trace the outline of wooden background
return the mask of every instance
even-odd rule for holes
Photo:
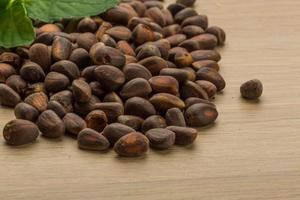
[[[46,199],[65,200],[99,199],[103,200],[120,199],[138,200],[142,199],[177,200],[181,199],[210,200],[300,200],[300,92],[299,88],[300,78],[300,0],[199,0],[197,6],[198,12],[208,14],[211,24],[221,26],[226,30],[228,38],[227,44],[221,51],[223,57],[221,72],[227,81],[227,87],[224,93],[215,99],[220,112],[220,117],[214,127],[200,131],[196,144],[189,148],[175,147],[168,152],[151,151],[145,159],[130,159],[118,158],[112,151],[104,154],[77,150],[76,141],[66,137],[61,141],[52,141],[41,138],[34,144],[25,148],[12,148],[4,144],[1,135],[0,156],[0,200],[42,200]],[[265,88],[263,97],[259,103],[243,101],[239,96],[239,87],[242,82],[256,77],[263,81]],[[0,129],[13,117],[12,110],[0,109]]]

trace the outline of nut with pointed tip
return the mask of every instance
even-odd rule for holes
[[[73,113],[69,113],[64,116],[63,120],[66,130],[69,134],[75,135],[77,136],[81,130],[83,130],[87,126],[85,121],[79,116]]]
[[[191,145],[196,139],[198,135],[198,133],[196,129],[187,127],[172,126],[168,126],[166,129],[171,131],[175,133],[175,144],[178,145],[186,146],[187,145]]]
[[[218,116],[218,112],[215,107],[205,103],[200,103],[192,105],[188,108],[187,109],[185,113],[185,118],[188,125],[188,126],[195,127],[200,127],[205,126],[211,124],[216,120]]]
[[[185,103],[178,97],[174,95],[166,93],[159,93],[152,96],[149,101],[153,104],[156,109],[157,110],[163,113],[164,113],[169,109],[175,107],[181,109],[185,108]]]
[[[167,125],[170,126],[177,126],[186,127],[186,124],[185,119],[183,113],[180,109],[176,108],[171,108],[169,109],[168,109],[165,116],[166,122]]]
[[[96,67],[94,71],[96,79],[100,82],[104,89],[110,91],[114,91],[118,89],[124,84],[125,80],[125,76],[123,72],[119,69],[113,66],[107,65],[103,65]]]
[[[218,91],[220,91],[224,89],[226,85],[225,81],[221,75],[215,70],[211,68],[203,67],[199,69],[196,74],[197,74],[197,80],[204,80],[208,81],[212,83],[216,86]]]
[[[89,101],[92,95],[92,92],[90,87],[88,83],[83,80],[79,79],[77,79],[72,82],[72,88],[73,94],[75,101],[82,103],[90,102]]]
[[[64,135],[65,131],[65,126],[63,122],[55,112],[51,110],[47,110],[43,112],[42,112],[39,117],[37,121],[37,124],[43,136],[50,138],[58,138]]]
[[[84,128],[78,135],[77,140],[78,142],[78,146],[80,149],[89,150],[99,151],[103,151],[108,149],[110,145],[109,141],[101,134],[98,132],[94,130],[89,128]]]
[[[174,145],[175,141],[175,133],[167,129],[159,128],[155,128],[150,130],[145,133],[145,136],[149,139],[150,147],[161,150],[165,150],[170,148],[170,147]]]

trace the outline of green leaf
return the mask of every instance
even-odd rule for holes
[[[35,34],[33,26],[31,20],[26,16],[26,12],[24,7],[20,1],[14,1],[4,10],[0,12],[0,46],[7,48],[15,47],[17,46],[30,44],[34,40]]]
[[[40,20],[46,22],[52,22],[64,18],[83,17],[88,16],[97,15],[116,5],[118,2],[118,0],[23,0],[25,6],[27,10],[29,17]]]

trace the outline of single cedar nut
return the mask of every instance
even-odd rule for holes
[[[225,81],[221,75],[216,71],[213,69],[205,67],[203,67],[199,69],[196,74],[197,74],[197,80],[204,80],[209,81],[215,85],[217,87],[218,91],[220,91],[224,89],[226,85]]]
[[[217,119],[218,115],[216,108],[208,104],[204,103],[198,103],[188,107],[185,113],[185,117],[188,125],[192,127],[198,127],[205,126],[211,124]]]
[[[42,92],[46,94],[47,92],[45,88],[45,83],[43,82],[37,82],[39,83],[30,84],[29,83],[25,89],[24,94],[25,94],[24,96],[26,97],[34,93],[37,93]]]
[[[20,102],[22,103],[17,104],[14,110],[14,113],[17,119],[21,119],[30,121],[35,122],[37,119],[39,115],[39,111],[37,109],[30,105],[26,103]]]
[[[161,70],[160,73],[161,76],[169,76],[173,77],[177,80],[179,84],[181,84],[188,80],[189,74],[186,70],[182,69],[174,68],[165,68]]]
[[[246,99],[258,99],[262,94],[263,90],[263,86],[260,80],[256,79],[255,79],[248,81],[241,85],[240,90],[242,97]]]
[[[82,48],[86,50],[87,51],[89,51],[93,45],[97,43],[98,41],[96,35],[95,35],[91,33],[87,32],[88,33],[83,33],[78,35],[77,38],[77,44],[79,48]]]
[[[23,79],[22,79],[20,75],[13,75],[9,77],[8,77],[5,83],[5,84],[11,88],[21,96],[23,96],[27,88],[27,82]]]
[[[82,130],[87,127],[86,122],[79,116],[73,113],[69,113],[64,116],[63,120],[66,130],[69,134],[75,135],[77,136],[81,130]]]
[[[142,78],[136,78],[131,80],[125,84],[120,92],[120,96],[123,98],[139,97],[147,97],[152,91],[152,89],[148,81]]]
[[[122,115],[118,117],[117,122],[123,124],[132,128],[137,131],[140,130],[142,124],[144,120],[143,118],[137,116],[129,115]]]
[[[189,145],[190,145],[194,142],[198,135],[197,130],[193,128],[186,127],[172,126],[168,126],[167,129],[175,133],[175,144],[184,146]]]
[[[202,103],[208,104],[209,105],[213,107],[216,107],[215,104],[214,104],[208,100],[203,99],[195,97],[190,97],[185,100],[186,108],[187,108],[195,104]]]
[[[47,109],[48,99],[47,95],[46,94],[42,92],[37,92],[39,93],[34,93],[28,96],[24,99],[24,102],[34,107],[40,112],[42,112],[46,110]]]
[[[98,132],[102,132],[105,127],[107,126],[108,120],[105,113],[101,110],[94,110],[87,115],[85,119],[87,126],[87,128],[90,128]]]
[[[37,64],[33,62],[29,61],[28,61],[24,63],[20,70],[20,76],[25,80],[31,83],[35,83],[41,81],[43,81],[45,77],[45,74],[42,68]]]
[[[63,118],[67,113],[65,108],[58,102],[54,100],[50,101],[49,101],[47,106],[47,110],[51,110],[55,112],[60,118]]]
[[[3,136],[6,141],[8,145],[16,146],[23,145],[34,142],[37,138],[39,134],[39,130],[37,126],[33,123],[30,121],[20,119],[16,119],[9,122],[4,126],[3,132]]]
[[[132,33],[132,37],[136,45],[140,45],[145,43],[147,42],[154,41],[155,37],[154,33],[147,25],[143,24],[138,24],[134,29]]]
[[[69,60],[76,64],[79,68],[83,69],[83,68],[85,69],[88,65],[89,67],[90,61],[91,63],[88,51],[83,48],[77,48],[73,50],[70,56]]]
[[[127,134],[134,132],[134,129],[130,127],[123,124],[117,123],[112,123],[105,127],[103,131],[103,136],[105,136],[108,140],[112,146],[122,137]]]
[[[186,81],[181,88],[180,93],[181,97],[184,99],[186,99],[190,97],[195,97],[205,99],[207,100],[208,99],[208,95],[206,91],[198,84],[197,84],[194,82],[190,81]]]
[[[42,112],[39,117],[37,123],[38,126],[43,136],[50,138],[58,138],[64,135],[65,131],[65,126],[63,122],[55,112],[51,110],[47,110],[43,112]]]
[[[217,51],[213,50],[199,50],[191,52],[191,54],[193,58],[194,61],[207,60],[212,60],[217,62],[221,60],[221,56]]]
[[[132,132],[122,137],[118,140],[114,146],[114,149],[116,153],[120,156],[129,157],[135,157],[145,155],[149,148],[149,140],[143,134],[136,132]]]
[[[150,147],[157,149],[164,150],[169,149],[175,142],[175,133],[172,131],[166,129],[160,128],[156,128],[150,130],[145,133],[145,136],[149,139]]]
[[[49,66],[50,67],[52,59],[51,57],[51,53],[49,50],[48,46],[44,44],[40,43],[36,43],[32,45],[29,50],[29,58],[31,61],[36,63],[44,69],[42,70],[48,70]]]
[[[149,82],[152,88],[154,93],[168,93],[176,95],[180,94],[179,93],[179,85],[177,80],[171,76],[155,76],[150,79],[149,78]]]
[[[125,65],[125,67],[123,68],[123,72],[127,81],[129,81],[136,78],[143,78],[147,80],[149,80],[152,76],[151,72],[146,68],[144,66],[137,63],[132,63]]]
[[[147,100],[140,97],[132,97],[125,102],[125,114],[127,115],[131,115],[138,116],[144,119],[152,115],[156,115],[156,111],[153,105]]]
[[[212,26],[212,27],[207,28],[206,32],[211,34],[215,35],[218,41],[219,46],[220,45],[223,45],[225,43],[226,37],[225,31],[221,28],[216,26]]]
[[[88,83],[83,80],[79,79],[77,79],[72,82],[72,89],[74,98],[77,102],[84,103],[89,102],[90,98],[91,100],[92,93],[91,89]]]
[[[97,23],[92,19],[90,17],[87,17],[83,18],[83,19],[79,21],[77,28],[78,32],[85,33],[85,32],[89,32],[93,33],[96,32],[96,31],[98,27]]]
[[[62,60],[55,63],[50,67],[50,71],[54,71],[65,75],[71,80],[73,80],[79,78],[80,74],[80,73],[79,69],[77,65],[71,61],[66,60]]]
[[[156,128],[165,128],[167,125],[165,120],[162,116],[158,115],[152,115],[145,119],[142,125],[141,130],[144,133],[146,133],[148,130]]]
[[[96,67],[94,71],[96,79],[100,82],[104,89],[110,91],[114,91],[121,87],[124,84],[125,80],[125,76],[123,72],[119,69],[113,66],[107,65],[101,65],[97,67]]]
[[[89,128],[86,128],[79,132],[77,139],[78,143],[78,147],[81,149],[88,150],[100,151],[103,151],[108,149],[110,145],[109,141],[101,134],[94,130]]]
[[[207,94],[209,98],[210,98],[214,97],[217,92],[217,87],[212,83],[208,81],[204,80],[200,80],[196,81],[196,83],[197,84],[206,91]]]
[[[117,119],[119,116],[124,114],[124,109],[123,104],[115,102],[106,102],[102,103],[95,103],[93,106],[94,109],[98,109],[104,111],[107,117],[109,123],[112,123],[117,121]]]
[[[45,78],[45,89],[49,92],[57,92],[61,91],[65,89],[69,86],[70,82],[68,77],[63,74],[56,72],[51,72],[47,74]]]
[[[185,119],[183,113],[180,109],[176,108],[171,108],[169,109],[168,109],[165,116],[166,122],[167,125],[170,126],[177,126],[186,127],[186,124]]]
[[[112,37],[117,40],[124,40],[128,41],[132,36],[132,33],[131,32],[127,27],[123,26],[115,26],[111,28],[106,31],[106,34],[110,35]]]
[[[55,38],[52,44],[52,57],[55,61],[66,60],[68,59],[71,54],[72,50],[72,44],[68,39],[61,37],[55,37]]]
[[[153,104],[156,109],[161,112],[164,113],[169,109],[175,107],[181,109],[185,108],[185,103],[178,97],[174,95],[166,93],[159,93],[152,96],[149,101]]]
[[[65,109],[66,113],[74,111],[73,110],[73,97],[72,92],[68,90],[65,90],[57,93],[56,93],[50,97],[50,101],[56,101],[60,103]]]
[[[213,69],[217,71],[219,71],[220,68],[217,62],[213,60],[200,60],[198,61],[197,61],[193,63],[192,64],[193,69],[197,71],[201,68],[204,67],[212,68]]]
[[[160,57],[156,56],[153,56],[146,58],[138,62],[140,64],[147,68],[151,73],[154,76],[158,75],[161,70],[168,67],[167,62],[163,59]]]
[[[206,30],[208,26],[208,17],[205,15],[197,15],[195,16],[189,17],[183,20],[183,22],[181,24],[182,28],[183,27],[190,25],[195,25],[200,27],[204,30]]]
[[[185,8],[186,8],[186,6],[182,4],[178,3],[174,3],[170,4],[167,8],[169,10],[174,17],[178,12],[179,12]]]
[[[4,106],[13,107],[15,107],[21,100],[21,99],[20,95],[11,88],[10,87],[6,85],[1,83],[0,86],[0,104]]]
[[[14,67],[10,65],[5,63],[0,63],[0,83],[2,83],[6,82],[7,78],[8,78],[13,75],[16,74],[16,70],[13,68]]]

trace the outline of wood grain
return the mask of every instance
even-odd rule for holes
[[[226,46],[220,50],[222,54],[221,71],[227,81],[227,89],[215,99],[220,112],[220,116],[215,126],[201,130],[195,145],[190,148],[174,147],[171,151],[163,153],[152,150],[144,159],[123,159],[116,157],[113,151],[103,154],[77,150],[75,141],[66,137],[61,141],[52,141],[41,138],[34,144],[25,148],[12,148],[4,144],[3,138],[0,147],[0,200],[11,200],[35,199],[44,200],[48,199],[65,200],[99,199],[103,200],[122,199],[138,200],[142,199],[177,200],[181,199],[222,200],[300,200],[300,93],[299,89],[300,77],[300,0],[254,0],[250,1],[232,0],[198,0],[197,11],[209,15],[211,24],[221,25],[226,31],[228,38]],[[242,82],[256,77],[263,81],[265,89],[260,102],[246,102],[239,97],[239,87]],[[0,109],[0,124],[1,130],[7,121],[13,117],[12,110]]]

